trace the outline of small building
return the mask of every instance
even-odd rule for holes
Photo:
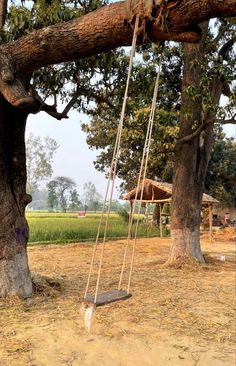
[[[154,203],[160,207],[160,213],[164,204],[165,203],[171,203],[172,195],[172,184],[164,182],[160,182],[149,179],[144,179],[144,188],[143,193],[142,202],[147,204]],[[202,201],[202,205],[209,207],[209,226],[210,238],[212,238],[212,215],[213,205],[219,203],[216,199],[209,195],[204,193]],[[139,187],[134,189],[128,193],[124,196],[124,200],[130,201],[131,208],[135,198],[139,201],[141,197],[142,185],[142,181]],[[162,225],[161,214],[160,217],[160,234],[162,237]]]

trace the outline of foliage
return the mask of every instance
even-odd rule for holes
[[[57,196],[56,189],[55,185],[50,182],[47,187],[48,187],[48,196],[47,200],[48,206],[49,211],[53,211],[58,205],[58,200]]]
[[[74,191],[75,194],[75,190],[76,184],[71,178],[67,177],[60,176],[55,178],[48,183],[49,197],[49,208],[54,208],[57,204],[57,202],[60,206],[63,212],[67,211],[69,199],[69,195]]]
[[[149,45],[139,49],[144,52],[143,57],[140,55],[133,67],[133,74],[130,85],[128,102],[122,138],[122,147],[118,167],[118,175],[123,181],[123,188],[131,189],[136,181],[142,153],[149,114],[156,72],[159,48],[151,49]],[[82,125],[82,129],[87,133],[87,142],[91,148],[102,149],[97,158],[95,166],[98,170],[106,171],[110,163],[116,136],[116,130],[125,87],[128,63],[128,56],[123,48],[115,57],[110,58],[109,71],[101,75],[99,81],[94,87],[94,94],[103,95],[103,102],[97,103],[87,111],[92,117],[91,121]],[[180,95],[181,86],[180,82],[181,66],[180,48],[176,46],[167,46],[165,50],[166,60],[163,64],[164,76],[161,83],[158,104],[159,109],[156,115],[153,133],[154,144],[152,144],[147,177],[154,179],[170,180],[171,174],[172,161],[167,154],[172,147],[178,132],[177,121],[178,100]]]
[[[43,188],[39,189],[37,189],[33,192],[32,197],[32,201],[27,207],[28,210],[46,210],[48,207],[47,203],[48,197],[48,193],[47,189]]]
[[[96,211],[103,206],[101,202],[103,197],[98,193],[94,184],[95,183],[93,183],[89,181],[84,184],[83,189],[84,205],[86,206],[87,210]]]
[[[205,47],[206,52],[193,62],[193,68],[199,67],[203,75],[197,87],[190,86],[183,91],[202,109],[202,120],[195,121],[191,127],[190,133],[200,128],[202,123],[210,123],[203,119],[210,114],[213,119],[231,119],[235,114],[235,86],[232,82],[235,74],[235,59],[234,54],[235,50],[231,47],[225,51],[225,47],[230,43],[234,33],[234,26],[231,21],[220,19],[214,25],[214,29],[209,29],[207,45]],[[178,135],[179,101],[181,93],[181,83],[183,58],[182,57],[182,48],[172,43],[165,47],[158,104],[159,108],[156,115],[147,174],[148,178],[170,182],[172,179],[173,158]],[[155,66],[153,61],[157,58],[157,51],[146,46],[141,48],[144,56],[139,56],[134,66],[133,76],[131,81],[126,118],[124,122],[124,131],[122,137],[122,144],[118,169],[118,175],[123,181],[122,186],[123,190],[130,190],[136,184],[144,142],[147,118],[150,111],[151,97],[155,72]],[[112,68],[117,70],[111,79],[111,84],[103,77],[98,86],[109,102],[95,104],[89,112],[92,118],[88,123],[82,125],[83,130],[87,133],[87,142],[91,148],[102,149],[95,163],[97,170],[107,171],[111,161],[115,138],[118,115],[120,109],[124,91],[126,69],[117,67],[116,63],[111,60]],[[214,92],[215,82],[219,79],[223,84],[223,94],[227,97],[224,105],[217,105],[214,101]],[[190,118],[192,111],[190,104],[189,109],[184,111],[185,117]],[[226,159],[224,153],[216,159]],[[204,139],[204,130],[200,137]],[[216,136],[219,132],[216,125]],[[230,200],[226,196],[220,198]],[[212,181],[207,181],[216,184],[216,180]],[[222,190],[221,182],[218,189]],[[210,191],[209,184],[206,189]],[[123,58],[125,54],[118,56]],[[229,190],[225,186],[224,191]],[[213,171],[213,175],[218,173]]]
[[[79,206],[81,203],[79,199],[79,195],[76,189],[73,189],[70,193],[70,198],[69,209],[72,211],[77,211],[79,208]]]
[[[171,213],[171,205],[169,203],[165,203],[163,206],[162,213],[166,215],[169,215],[170,217]]]
[[[207,191],[215,198],[220,201],[221,205],[229,207],[235,207],[236,205],[236,140],[230,138],[226,138],[225,134],[222,132],[222,128],[218,127],[218,131],[215,135],[215,142],[213,148],[213,152],[209,164],[207,177],[205,186]]]
[[[46,137],[42,140],[40,136],[36,136],[30,133],[26,140],[26,153],[27,175],[27,190],[31,195],[38,187],[40,182],[44,181],[52,176],[53,171],[52,168],[52,163],[55,153],[59,146],[55,140],[49,137]]]
[[[18,2],[12,2],[9,7],[7,21],[4,29],[2,33],[2,41],[13,41],[33,31],[44,27],[74,19],[98,8],[106,4],[108,1],[96,0],[72,1],[46,0],[39,0],[31,1],[25,0],[20,3]]]

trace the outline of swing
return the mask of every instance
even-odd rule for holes
[[[97,295],[96,302],[95,299],[95,295],[87,295],[85,299],[87,302],[95,304],[97,307],[108,304],[114,302],[124,300],[129,298],[133,295],[131,293],[127,293],[127,291],[115,289],[116,290],[111,290]]]
[[[161,69],[162,55],[162,51],[161,53],[158,68],[151,108],[145,141],[138,180],[137,187],[141,187],[141,195],[139,201],[137,219],[130,263],[127,290],[121,289],[127,254],[128,247],[130,247],[132,227],[135,207],[137,200],[138,189],[137,188],[134,201],[130,212],[128,230],[128,237],[125,247],[123,260],[118,288],[102,293],[98,293],[105,246],[109,221],[113,193],[118,160],[120,152],[121,138],[122,132],[129,86],[137,38],[139,19],[137,15],[135,23],[132,45],[130,55],[130,59],[126,85],[121,114],[119,122],[116,140],[109,174],[107,187],[103,203],[102,212],[99,224],[88,276],[86,288],[84,296],[84,301],[89,305],[98,307],[118,301],[125,300],[131,297],[130,288],[134,259],[137,237],[138,227],[140,219],[142,201],[144,189],[144,183],[146,175],[154,120],[159,83]],[[104,219],[105,211],[109,190],[110,190],[104,234],[99,264],[95,293],[94,295],[88,294],[91,276],[98,244],[101,226]]]

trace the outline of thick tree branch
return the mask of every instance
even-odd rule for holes
[[[25,75],[30,75],[35,69],[52,64],[75,60],[91,56],[122,46],[127,46],[131,44],[133,30],[132,29],[127,18],[126,6],[124,2],[107,5],[75,20],[48,27],[32,33],[12,43],[0,46],[0,55],[7,55],[9,71],[7,77],[0,79],[0,90],[8,102],[17,107],[22,107],[31,112],[37,111],[38,105],[37,101],[27,95],[22,81]],[[236,15],[236,0],[228,0],[224,1],[220,0],[204,0],[200,1],[188,0],[182,0],[173,8],[168,11],[168,31],[159,26],[158,17],[158,12],[156,17],[157,21],[150,22],[146,27],[147,35],[153,42],[157,42],[167,40],[173,40],[183,42],[197,42],[201,37],[201,31],[196,25],[206,20],[218,16],[232,16]],[[143,35],[141,33],[138,42],[143,43]],[[1,56],[0,62],[4,61]]]
[[[192,140],[199,135],[200,135],[200,133],[204,130],[206,126],[209,122],[203,122],[193,133],[188,135],[181,138],[177,141],[177,144],[185,143],[190,141]]]
[[[17,71],[24,73],[31,72],[37,68],[50,64],[54,64],[78,59],[90,56],[113,49],[120,46],[127,46],[131,44],[132,36],[132,29],[125,19],[127,19],[125,2],[121,2],[105,6],[93,12],[72,21],[48,27],[30,34],[13,43],[2,46],[3,50],[11,55]],[[174,8],[169,10],[168,19],[168,27],[169,31],[163,30],[155,23],[151,24],[148,30],[148,35],[151,41],[155,42],[167,40],[173,40],[183,42],[198,42],[201,36],[200,30],[196,26],[200,23],[208,19],[219,16],[224,17],[236,15],[236,0],[228,0],[224,1],[220,0],[204,0],[200,1],[188,0],[183,0]],[[144,39],[141,34],[139,41],[141,44]]]
[[[185,143],[190,141],[192,140],[200,134],[206,127],[207,126],[214,123],[225,124],[236,124],[236,120],[232,118],[233,119],[217,119],[204,121],[193,133],[183,137],[177,141],[177,144]]]
[[[5,23],[7,12],[7,6],[8,0],[0,0],[0,29],[1,31]]]

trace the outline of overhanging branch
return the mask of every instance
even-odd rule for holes
[[[58,112],[55,108],[55,111],[46,111],[49,115],[58,120],[66,119],[69,118],[68,115],[69,112],[76,102],[79,94],[75,93],[62,112]],[[44,110],[43,108],[42,110]]]
[[[108,5],[75,20],[48,27],[30,34],[10,44],[0,47],[12,56],[16,70],[22,73],[29,73],[40,67],[78,59],[91,56],[103,52],[122,46],[127,46],[131,45],[132,35],[132,29],[127,21],[126,7],[124,2],[120,2],[114,4]],[[224,17],[236,15],[236,0],[228,0],[224,1],[220,0],[202,0],[201,2],[193,0],[183,0],[174,8],[169,10],[168,17],[168,30],[163,30],[154,22],[148,31],[148,35],[151,41],[156,42],[167,40],[171,40],[183,42],[198,42],[201,37],[201,33],[197,25],[202,22],[211,18],[219,16]],[[139,43],[142,43],[143,39],[142,34],[139,38]]]
[[[177,144],[180,144],[188,142],[192,140],[196,137],[200,135],[203,130],[205,130],[205,128],[211,124],[217,123],[222,124],[236,124],[236,120],[232,118],[233,119],[219,119],[215,118],[217,119],[211,119],[203,122],[193,133],[183,137],[177,141]]]
[[[12,76],[12,80],[0,81],[0,90],[8,102],[17,107],[25,107],[32,112],[37,111],[38,105],[32,97],[29,97],[24,88],[22,81],[25,75],[31,75],[35,69],[52,64],[76,60],[98,54],[122,46],[127,46],[131,45],[133,31],[127,18],[126,7],[125,2],[120,2],[114,4],[108,5],[74,20],[44,28],[38,31],[35,31],[24,37],[14,42],[0,46],[0,55],[7,55],[12,64],[13,71]],[[200,23],[211,18],[219,16],[231,17],[236,15],[236,0],[213,0],[202,0],[201,2],[193,0],[181,0],[176,6],[168,11],[168,30],[161,27],[157,20],[149,23],[147,27],[147,35],[152,42],[162,42],[166,40],[170,40],[182,42],[198,42],[201,37],[201,30],[196,26]],[[143,35],[138,36],[138,44],[143,43]],[[220,52],[227,52],[223,48]]]

